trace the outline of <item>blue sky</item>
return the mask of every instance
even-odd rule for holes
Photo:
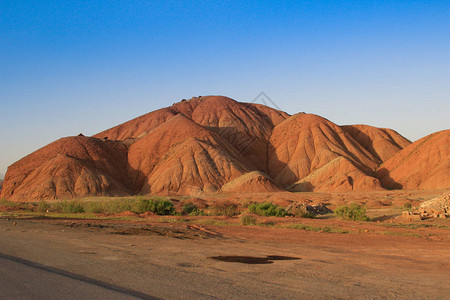
[[[393,128],[412,141],[436,131],[449,128],[450,100],[450,5],[448,1],[127,1],[0,1],[0,77],[1,131],[0,174],[6,172],[6,167],[22,157],[59,138],[80,133],[91,135],[145,113],[192,96],[218,94],[228,96],[240,101],[252,101],[259,92],[265,91],[280,108],[291,114],[302,111],[319,114],[338,124],[365,124]]]

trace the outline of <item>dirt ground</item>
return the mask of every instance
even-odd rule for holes
[[[202,198],[208,203],[220,201],[245,202],[251,201],[262,202],[266,201],[286,206],[294,202],[306,203],[311,204],[324,203],[333,209],[338,206],[350,203],[357,203],[365,205],[368,208],[402,207],[406,202],[410,202],[414,206],[418,206],[421,202],[441,195],[449,190],[443,189],[438,190],[388,190],[376,191],[354,192],[341,193],[337,192],[308,192],[294,193],[288,192],[266,193],[255,193],[223,194],[210,196],[200,194],[195,196]]]
[[[240,226],[238,217],[172,217],[148,216],[144,218],[100,220],[96,219],[54,219],[46,217],[17,218],[5,216],[0,218],[0,254],[16,257],[120,287],[137,294],[166,299],[198,298],[203,299],[331,299],[444,299],[450,294],[450,223],[448,219],[432,219],[414,223],[408,223],[395,218],[403,210],[397,206],[406,201],[419,203],[441,193],[437,192],[400,192],[390,197],[388,192],[371,194],[333,195],[329,201],[335,206],[345,195],[348,202],[365,201],[362,197],[376,201],[390,201],[390,205],[381,205],[369,210],[374,222],[343,221],[332,216],[317,219],[258,217],[257,226]],[[303,196],[314,202],[331,197],[311,194]],[[333,232],[327,232],[326,228],[332,228]]]

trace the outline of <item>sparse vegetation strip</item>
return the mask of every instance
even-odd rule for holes
[[[248,207],[248,211],[252,213],[254,213],[260,216],[265,216],[284,217],[288,214],[287,213],[285,209],[275,204],[269,202],[266,202],[262,203],[254,203],[249,205]]]
[[[304,230],[309,231],[318,232],[335,233],[346,234],[352,232],[350,231],[342,228],[326,226],[323,227],[319,226],[318,227],[305,224],[285,224],[287,225],[277,226],[275,227],[284,228],[288,228]]]

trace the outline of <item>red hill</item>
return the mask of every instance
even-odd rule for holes
[[[20,200],[66,198],[103,195],[126,195],[131,193],[128,180],[124,173],[127,165],[127,148],[124,144],[114,141],[109,141],[93,138],[80,136],[61,139],[46,146],[20,160],[9,167],[5,179],[5,184],[2,190],[1,196],[9,199]]]
[[[205,191],[212,192],[219,190],[223,184],[249,171],[244,162],[240,161],[239,153],[218,135],[184,116],[180,113],[150,132],[131,146],[128,154],[129,168],[129,175],[135,186],[136,191],[142,193],[188,193],[193,186]]]
[[[354,139],[374,156],[379,162],[383,162],[387,160],[400,150],[412,143],[409,140],[405,138],[392,129],[380,128],[364,125],[350,125],[346,126],[341,126],[347,133],[351,135]]]
[[[223,96],[208,96],[184,100],[173,105],[144,115],[90,137],[83,136],[63,138],[40,149],[15,163],[9,167],[0,197],[16,200],[48,199],[106,195],[157,194],[235,193],[246,192],[272,192],[285,190],[300,191],[334,191],[369,190],[400,187],[407,188],[436,188],[449,186],[448,170],[448,131],[442,132],[412,144],[393,130],[361,125],[339,126],[328,120],[316,115],[302,113],[292,116],[263,105],[239,102]]]
[[[402,150],[398,152],[392,157],[381,165],[378,170],[378,176],[385,187],[393,189],[431,189],[450,188],[450,130],[445,130],[427,136],[411,144]]]
[[[268,164],[269,174],[281,187],[287,187],[325,166],[338,157],[343,157],[356,169],[366,174],[371,174],[378,165],[376,158],[341,128],[337,125],[317,115],[307,114],[302,113],[290,117],[275,127],[270,139],[270,149],[268,157]],[[329,173],[329,177],[337,174]],[[346,175],[343,173],[337,175]]]

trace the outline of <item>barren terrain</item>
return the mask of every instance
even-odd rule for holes
[[[396,218],[402,210],[398,205],[404,200],[421,202],[442,193],[442,191],[399,191],[395,193],[383,191],[363,194],[353,193],[302,194],[313,202],[328,199],[332,206],[341,201],[359,201],[372,198],[376,201],[389,200],[391,204],[369,209],[368,213],[375,222],[345,221],[328,214],[317,219],[258,217],[256,226],[241,226],[238,217],[212,216],[137,216],[133,215],[101,216],[86,219],[69,217],[57,218],[51,214],[32,215],[4,208],[0,222],[0,253],[3,259],[10,259],[37,266],[47,272],[54,272],[129,296],[172,299],[191,298],[210,299],[214,298],[245,299],[271,298],[276,299],[384,298],[395,299],[443,299],[450,293],[448,283],[450,279],[450,224],[447,219],[436,218],[412,223]],[[276,197],[269,194],[263,194],[259,197]]]

